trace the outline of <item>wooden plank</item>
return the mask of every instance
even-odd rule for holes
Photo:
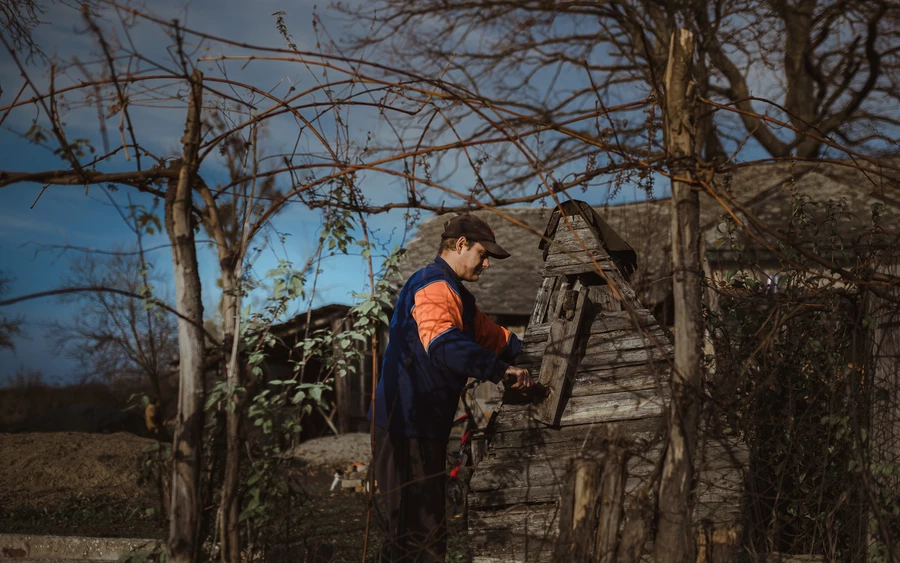
[[[661,418],[647,418],[609,423],[590,423],[582,425],[571,425],[560,428],[550,428],[529,418],[524,420],[525,426],[517,425],[506,416],[497,416],[494,433],[490,438],[489,445],[490,451],[498,451],[507,448],[529,452],[552,447],[554,451],[576,451],[580,449],[587,451],[594,451],[611,439],[627,440],[635,451],[639,451],[644,445],[658,441],[662,434],[663,427]]]
[[[668,396],[668,392],[659,392],[655,390],[632,391],[584,397],[580,396],[570,398],[565,411],[559,419],[559,426],[589,422],[606,422],[661,416],[665,411]]]
[[[664,411],[669,390],[643,390],[599,395],[572,397],[568,400],[566,407],[559,420],[558,426],[621,421],[660,416]],[[510,409],[505,412],[504,417],[508,417],[511,425],[521,425],[524,418],[532,417],[535,409],[534,405],[515,405],[522,408],[516,410]]]
[[[551,500],[560,492],[558,488],[564,478],[567,460],[586,455],[602,458],[597,453],[600,449],[590,450],[566,447],[566,451],[551,450],[552,458],[535,454],[532,459],[511,455],[510,449],[505,451],[506,456],[483,460],[470,483],[472,494],[483,500],[469,501],[483,504],[502,505],[529,502],[542,502]],[[627,463],[628,478],[635,480],[627,485],[629,491],[646,482],[656,467],[663,450],[661,441],[638,454],[629,455]],[[522,475],[509,475],[517,469],[522,470]]]
[[[552,243],[548,244],[545,253],[545,260],[552,254],[558,254],[566,252],[584,252],[585,247],[590,250],[606,251],[599,234],[592,225],[579,216],[570,216],[568,222],[561,217],[553,237]]]
[[[533,485],[526,487],[510,487],[470,492],[467,500],[470,510],[495,510],[518,506],[526,506],[544,503],[555,503],[565,491],[566,476],[564,470],[557,475],[558,479],[556,483],[537,485]],[[638,491],[647,485],[649,477],[645,475],[637,477],[628,477],[623,481],[624,494],[630,498],[636,495]],[[710,499],[711,507],[717,500]]]
[[[469,542],[476,561],[553,562],[553,544],[558,533],[558,518],[556,502],[541,505],[532,505],[503,510],[487,511],[472,510],[469,516]]]
[[[470,509],[510,506],[525,503],[532,504],[546,502],[553,502],[560,496],[562,486],[555,484],[548,485],[494,489],[470,492],[467,501]]]
[[[597,315],[591,325],[590,334],[597,334],[613,330],[624,330],[633,329],[637,327],[647,327],[659,324],[648,309],[638,308],[632,312],[628,311],[612,311],[608,312],[604,311]]]
[[[617,392],[632,391],[662,388],[669,385],[670,367],[667,362],[658,362],[608,368],[597,368],[593,366],[579,367],[574,376],[571,396],[587,396]]]
[[[556,425],[565,406],[564,395],[569,381],[575,370],[577,360],[575,356],[577,336],[584,317],[587,292],[585,287],[560,293],[558,312],[552,323],[547,344],[540,368],[540,379],[549,394],[533,413],[536,419],[551,426]]]
[[[586,248],[590,251],[607,254],[601,243],[591,227],[584,225],[571,230],[566,227],[559,229],[554,237],[554,244],[550,244],[547,254],[548,259],[554,255],[569,253],[584,253]]]
[[[590,286],[588,297],[593,303],[603,311],[613,312],[622,310],[622,304],[620,300],[609,285],[604,285],[600,286]]]
[[[672,358],[673,350],[672,345],[666,345],[661,348],[651,347],[639,349],[623,350],[614,350],[593,354],[586,354],[580,363],[583,369],[599,368],[604,367],[615,367],[633,365],[644,363],[665,361]]]
[[[549,304],[550,297],[559,278],[553,277],[546,277],[543,281],[538,291],[535,301],[532,316],[529,322],[529,326],[537,325],[544,322],[547,316],[547,312]],[[526,330],[526,340],[528,335]]]
[[[555,265],[565,263],[590,263],[592,259],[598,262],[611,261],[611,257],[604,249],[592,246],[590,240],[586,240],[587,251],[578,242],[571,238],[566,241],[562,247],[554,247],[548,254],[545,264]]]
[[[600,311],[592,321],[590,328],[586,331],[589,335],[594,335],[612,331],[624,331],[629,330],[636,331],[659,324],[650,311],[644,308],[635,309],[633,313],[628,311]],[[530,324],[526,330],[522,346],[546,342],[550,330],[551,322],[536,324]],[[656,328],[664,333],[668,339],[668,334],[662,327]]]
[[[564,482],[569,460],[578,455],[578,450],[565,455],[560,454],[547,456],[506,456],[502,458],[487,458],[479,465],[470,482],[470,490],[476,495],[485,492],[496,494],[502,490],[509,499],[509,503],[525,502],[526,497],[532,502],[539,500],[538,494],[550,495],[558,493],[551,487],[557,487]],[[631,455],[626,462],[626,467],[628,478],[627,490],[633,490],[650,477],[662,452],[661,443],[639,455]]]
[[[558,510],[556,500],[552,502],[524,505],[518,505],[501,509],[479,509],[471,510],[469,516],[469,530],[490,531],[504,531],[509,534],[520,535],[533,534],[539,537],[545,532],[550,531],[555,535],[558,517]]]
[[[591,271],[596,271],[598,265],[601,270],[617,270],[617,267],[610,257],[605,252],[601,253],[593,252],[586,253],[582,251],[581,252],[566,254],[557,254],[549,257],[545,262],[543,270],[547,272],[551,271],[555,272],[560,269],[569,266],[588,266]]]
[[[631,330],[611,331],[589,336],[585,345],[585,355],[597,354],[613,350],[628,350],[653,347],[657,345],[664,348],[671,348],[671,345],[665,333],[659,328],[645,332]]]

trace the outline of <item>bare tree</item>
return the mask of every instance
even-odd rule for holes
[[[156,306],[154,300],[141,301],[123,294],[104,292],[80,292],[61,295],[62,301],[75,305],[76,313],[70,322],[52,322],[48,328],[57,350],[76,361],[81,379],[101,381],[105,383],[136,382],[148,385],[154,395],[163,400],[163,380],[177,362],[175,318],[167,311]],[[139,253],[126,251],[108,255],[89,254],[70,261],[70,274],[64,283],[64,288],[101,287],[118,289],[130,294],[151,296],[151,289],[146,282],[154,283],[158,289],[165,289],[164,280],[158,273],[154,273],[152,265],[142,264]],[[145,269],[151,269],[145,277]]]
[[[25,54],[29,59],[43,54],[33,35],[34,30],[40,23],[40,19],[43,9],[37,0],[0,0],[0,31],[11,43],[16,50]]]
[[[696,37],[697,53],[694,87],[699,97],[738,111],[706,110],[698,125],[698,152],[708,160],[721,160],[750,141],[773,157],[814,157],[823,153],[826,137],[851,147],[887,150],[896,134],[897,81],[900,75],[896,46],[900,29],[900,5],[893,1],[851,2],[844,0],[689,1],[651,0],[614,0],[588,3],[529,0],[465,2],[382,0],[345,11],[371,23],[351,46],[370,54],[373,48],[408,68],[429,68],[451,79],[477,85],[480,94],[519,113],[507,121],[511,125],[539,122],[562,134],[543,136],[540,151],[544,165],[551,169],[562,167],[591,180],[590,167],[603,169],[607,161],[621,161],[621,155],[600,147],[624,144],[649,156],[662,153],[659,126],[643,107],[613,120],[600,113],[586,120],[585,115],[623,100],[634,100],[660,92],[671,34],[680,26]],[[496,184],[517,187],[528,184],[534,176],[514,152],[493,161]],[[491,127],[482,123],[474,126],[484,136]],[[473,112],[461,112],[458,121]]]

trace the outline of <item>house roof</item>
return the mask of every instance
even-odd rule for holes
[[[856,224],[870,224],[873,204],[884,203],[883,225],[900,224],[900,172],[880,170],[866,164],[863,172],[843,162],[780,162],[743,167],[716,178],[725,191],[768,225],[780,231],[789,224],[792,213],[792,194],[804,195],[815,202],[844,201],[848,212],[856,218]],[[494,227],[497,241],[512,254],[507,260],[494,260],[478,282],[467,286],[485,313],[495,315],[521,315],[530,313],[540,281],[544,255],[539,243],[554,209],[535,207],[515,207],[493,210],[479,210],[472,212]],[[649,307],[661,302],[670,292],[670,199],[594,207],[597,213],[637,254],[637,268],[629,280],[640,300]],[[401,268],[402,279],[434,260],[446,216],[436,216],[422,222],[407,248],[408,258]],[[713,249],[721,235],[717,229],[724,215],[723,207],[707,194],[701,194],[701,225],[708,248]],[[825,208],[820,206],[816,213],[823,216]]]

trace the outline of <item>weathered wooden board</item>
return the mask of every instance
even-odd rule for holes
[[[630,391],[598,395],[569,397],[559,422],[559,427],[592,422],[598,423],[629,420],[659,416],[663,414],[668,398],[668,391],[644,390],[646,391]],[[503,417],[509,419],[511,425],[519,424],[522,428],[523,418],[530,418],[535,407],[531,405],[507,405],[514,408],[503,411]]]
[[[565,252],[570,252],[583,251],[583,248],[602,250],[605,252],[599,240],[592,227],[590,226],[580,218],[568,225],[561,223],[555,234],[552,244],[548,244],[547,255],[557,254]]]
[[[595,308],[602,311],[611,312],[623,310],[623,304],[620,296],[615,292],[611,286],[605,285],[600,286],[589,286],[588,297]]]
[[[636,309],[632,311],[602,311],[596,314],[589,328],[583,332],[590,335],[597,335],[612,331],[625,331],[630,330],[635,331],[656,325],[659,331],[657,319],[646,309]],[[529,325],[526,330],[523,342],[523,347],[532,346],[546,342],[551,323],[544,322]]]
[[[600,270],[607,274],[616,271],[616,267],[612,261],[608,260],[601,261],[597,260],[593,261],[577,261],[570,259],[566,256],[560,254],[567,260],[559,259],[556,264],[547,264],[542,271],[542,275],[547,276],[574,275],[592,272],[596,272],[599,265]]]
[[[529,504],[555,502],[561,493],[562,484],[546,485],[483,490],[470,492],[467,501],[470,509],[476,509],[508,506],[525,503]]]
[[[509,448],[542,447],[560,443],[569,443],[584,444],[585,449],[592,445],[601,445],[606,441],[612,439],[620,439],[636,444],[645,444],[656,440],[663,425],[662,421],[656,417],[650,417],[612,422],[588,422],[584,424],[572,424],[558,428],[550,428],[529,418],[524,420],[514,420],[507,416],[497,416],[490,439],[490,447],[494,449]],[[512,409],[514,405],[503,405],[503,409]],[[518,405],[514,408],[523,408]]]
[[[469,516],[470,528],[476,528],[487,531],[492,530],[508,530],[514,533],[523,533],[529,530],[545,531],[553,527],[557,518],[556,500],[550,503],[542,503],[530,505],[521,505],[488,510],[472,510]]]
[[[611,351],[630,350],[657,346],[665,350],[671,350],[671,345],[663,330],[656,329],[642,332],[628,330],[624,331],[611,331],[600,334],[588,336],[585,348],[585,356]]]
[[[558,533],[558,510],[555,502],[542,505],[529,505],[507,509],[493,510],[473,510],[469,516],[469,540],[472,551],[482,557],[496,558],[501,560],[537,562],[552,560],[553,544]]]
[[[671,345],[667,344],[660,347],[651,347],[639,349],[613,350],[594,353],[590,350],[585,355],[580,362],[580,366],[587,370],[589,366],[599,366],[616,367],[651,362],[658,362],[672,358],[673,348]]]
[[[627,331],[614,331],[591,336],[586,344],[584,355],[578,362],[579,370],[661,361],[672,357],[674,350],[663,331],[650,331],[651,337],[639,332]],[[545,357],[539,346],[532,346],[520,355],[517,365],[530,370],[534,374],[540,373],[542,383],[549,375],[542,366]]]
[[[526,489],[535,487],[556,486],[565,481],[565,474],[569,461],[578,452],[572,452],[567,455],[554,455],[547,456],[525,455],[518,456],[506,455],[501,458],[485,457],[470,481],[470,488],[473,492],[490,491],[505,489]],[[658,444],[638,455],[632,455],[627,462],[628,478],[644,479],[649,477],[653,472],[662,450],[662,444]]]
[[[610,255],[602,249],[590,246],[590,241],[584,241],[588,242],[586,251],[573,237],[567,240],[562,248],[555,247],[548,253],[548,257],[545,263],[554,267],[567,263],[590,263],[593,261],[600,263],[611,261]]]
[[[532,411],[535,419],[549,425],[555,425],[560,419],[561,412],[565,404],[564,395],[577,366],[576,343],[586,308],[587,291],[583,286],[576,290],[568,291],[560,295],[560,301],[566,302],[557,312],[557,318],[553,318],[540,368],[540,382],[544,384],[548,394],[541,404]]]
[[[551,295],[558,282],[557,278],[549,277],[544,279],[536,297],[535,303],[529,325],[534,326],[544,322],[547,314]],[[529,338],[526,330],[525,340]]]
[[[572,396],[586,396],[629,391],[656,389],[662,389],[669,386],[671,368],[667,362],[658,362],[614,367],[610,368],[590,366],[577,370],[574,376],[574,382],[571,393]]]
[[[566,474],[559,475],[561,481],[544,485],[532,485],[525,487],[517,487],[495,488],[470,492],[468,499],[469,506],[476,509],[492,507],[515,506],[513,505],[556,502],[564,491],[566,479]],[[649,464],[641,467],[641,471],[644,475],[629,477],[625,483],[626,494],[631,494],[640,487],[646,484],[653,466]]]

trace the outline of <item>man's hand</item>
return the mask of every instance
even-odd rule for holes
[[[507,382],[512,383],[510,389],[527,389],[535,385],[535,383],[529,373],[528,370],[514,366],[509,366],[505,373],[504,382],[508,384]]]

